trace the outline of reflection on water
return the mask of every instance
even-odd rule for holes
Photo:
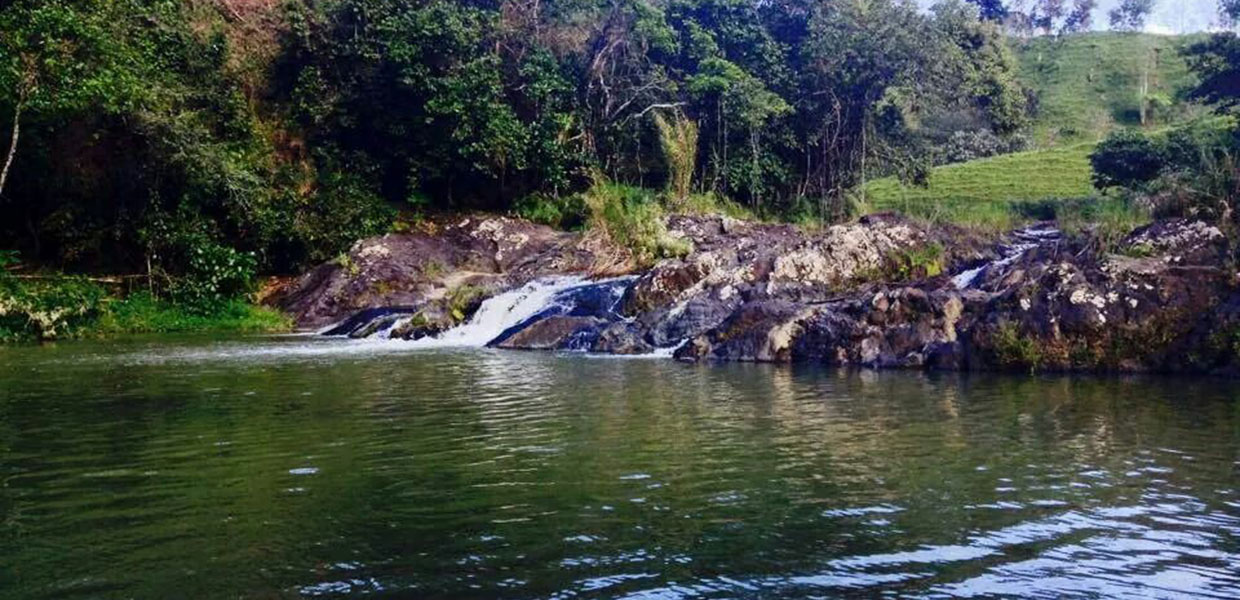
[[[936,376],[736,365],[688,366],[666,361],[484,351],[409,351],[405,346],[292,337],[215,342],[186,340],[0,348],[0,598],[394,596],[556,598],[824,597],[886,594],[912,597],[1240,597],[1240,409],[1229,381]]]

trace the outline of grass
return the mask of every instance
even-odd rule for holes
[[[274,309],[259,306],[240,300],[226,302],[208,312],[192,311],[180,306],[154,298],[144,293],[138,293],[123,299],[114,299],[106,303],[101,315],[92,326],[87,326],[86,335],[113,335],[139,333],[165,333],[212,332],[219,333],[242,332],[270,332],[287,331],[292,328],[291,320],[285,315]]]
[[[933,221],[949,221],[995,229],[1007,229],[1021,219],[1012,206],[1051,199],[1084,197],[1093,194],[1089,156],[1097,144],[1090,142],[1055,149],[1024,152],[941,167],[933,170],[927,187],[905,186],[895,177],[876,180],[865,186],[862,207],[865,212],[894,211]]]
[[[1147,107],[1151,108],[1147,126],[1162,127],[1186,121],[1201,111],[1178,100],[1181,90],[1191,84],[1193,78],[1179,50],[1198,40],[1200,36],[1166,36],[1147,34],[1097,32],[1061,37],[1038,37],[1020,44],[1017,48],[1021,80],[1038,94],[1038,113],[1032,134],[1039,148],[1098,140],[1118,126],[1140,126],[1141,88],[1144,73],[1148,73]]]
[[[110,336],[138,333],[227,332],[288,331],[293,325],[288,317],[272,309],[256,306],[243,300],[225,301],[206,309],[197,310],[152,297],[149,293],[139,292],[123,297],[109,293],[103,286],[80,277],[49,277],[37,280],[22,280],[0,276],[0,342],[13,342]]]
[[[585,204],[589,210],[591,228],[603,232],[613,243],[630,251],[638,266],[648,266],[661,258],[685,255],[692,250],[687,243],[668,234],[663,222],[664,208],[657,194],[645,189],[606,182],[600,180],[583,194]]]
[[[1146,221],[1148,216],[1116,198],[1092,198],[1098,193],[1093,186],[1090,156],[1097,147],[1097,142],[1080,142],[1068,146],[1005,155],[939,167],[932,170],[927,187],[907,186],[894,177],[872,181],[865,188],[859,203],[862,212],[894,211],[935,222],[949,222],[992,230],[1006,230],[1034,217],[1050,219],[1046,214],[1060,213],[1058,218],[1078,221],[1068,223],[1068,227],[1079,226],[1082,218],[1110,229],[1127,222]],[[1195,136],[1206,136],[1230,130],[1236,124],[1231,117],[1209,116],[1189,122],[1150,130],[1147,134],[1156,139],[1177,131],[1186,131]],[[1053,205],[1064,204],[1058,211]],[[1086,211],[1074,217],[1073,212]]]

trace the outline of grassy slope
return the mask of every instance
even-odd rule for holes
[[[1039,114],[1031,130],[1039,147],[1044,149],[942,167],[933,170],[928,188],[906,187],[891,178],[873,181],[865,189],[868,210],[896,210],[932,218],[965,219],[971,222],[1001,226],[1012,220],[1007,206],[1014,202],[1079,197],[1091,194],[1089,156],[1098,140],[1117,127],[1139,127],[1139,86],[1143,65],[1158,63],[1150,78],[1150,94],[1174,98],[1192,77],[1177,50],[1195,38],[1113,33],[1093,33],[1058,39],[1036,39],[1023,43],[1018,50],[1022,79],[1039,94]],[[1177,102],[1147,122],[1149,128],[1162,129],[1196,116],[1201,111]]]
[[[1039,112],[1033,131],[1038,147],[1097,140],[1118,126],[1140,126],[1140,85],[1143,71],[1150,66],[1149,94],[1174,100],[1181,90],[1191,83],[1191,75],[1179,50],[1196,39],[1192,36],[1176,37],[1144,34],[1093,33],[1057,39],[1039,38],[1023,43],[1017,52],[1022,80],[1039,94]],[[1191,117],[1194,110],[1175,101],[1170,109],[1154,115],[1150,126],[1167,126]]]
[[[907,214],[933,218],[949,218],[953,215],[972,212],[971,220],[1003,225],[1011,202],[1086,196],[1092,192],[1089,158],[1095,143],[1080,143],[1067,147],[1007,155],[938,168],[932,172],[928,187],[904,187],[893,177],[872,182],[866,189],[866,207],[871,210],[898,210]]]

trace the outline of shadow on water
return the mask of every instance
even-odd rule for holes
[[[357,343],[288,337],[233,340],[157,339],[0,349],[0,596],[16,598],[378,596],[564,598],[808,597],[891,594],[920,597],[1239,597],[1240,587],[1240,405],[1228,381],[841,372],[804,366],[712,365],[481,350],[411,352],[397,343]]]

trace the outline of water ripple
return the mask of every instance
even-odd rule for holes
[[[0,598],[385,596],[553,598],[982,597],[1240,598],[1240,411],[1227,382],[933,376],[739,365],[687,366],[665,361],[598,361],[583,357],[489,351],[400,351],[298,338],[65,345],[1,352],[0,395]]]

